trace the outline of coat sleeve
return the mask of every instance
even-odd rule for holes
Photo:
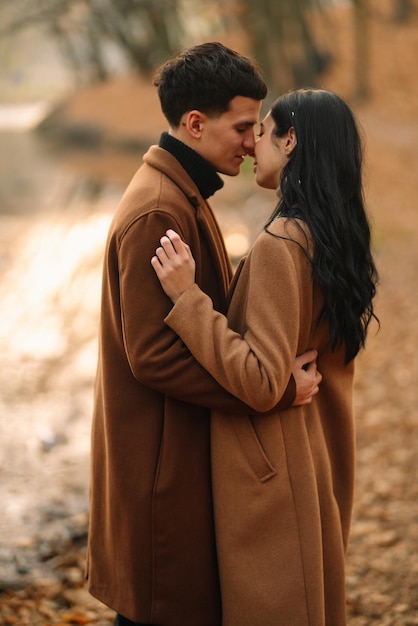
[[[171,302],[163,291],[151,265],[150,260],[158,244],[159,238],[168,228],[173,228],[184,234],[184,227],[177,222],[170,213],[162,211],[154,211],[139,220],[123,234],[118,251],[119,294],[124,347],[132,373],[141,383],[163,394],[182,401],[228,412],[247,414],[252,411],[251,407],[223,387],[192,355],[182,340],[163,322],[171,306]],[[294,385],[290,385],[282,402],[288,406],[294,401]]]
[[[283,395],[298,349],[300,326],[312,315],[312,287],[311,268],[299,245],[292,241],[282,239],[263,233],[257,240],[246,261],[246,271],[241,273],[232,298],[245,293],[245,301],[238,301],[245,314],[244,326],[246,330],[243,336],[229,328],[227,318],[214,310],[210,298],[195,284],[183,293],[166,318],[166,322],[182,339],[196,358],[212,375],[226,389],[259,412],[272,410]],[[238,288],[240,280],[249,281],[242,290]]]

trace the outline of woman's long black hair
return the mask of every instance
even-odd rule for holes
[[[370,229],[364,205],[362,182],[362,146],[356,122],[348,105],[336,94],[320,89],[301,89],[284,95],[277,99],[270,110],[275,124],[274,134],[281,138],[293,127],[295,131],[297,143],[281,176],[279,203],[265,228],[269,232],[268,226],[279,215],[301,218],[308,226],[314,241],[314,254],[311,260],[314,273],[323,292],[325,304],[323,312],[329,324],[332,350],[342,343],[345,347],[345,362],[350,362],[364,346],[368,327],[372,317],[377,320],[372,307],[378,278],[370,247]]]

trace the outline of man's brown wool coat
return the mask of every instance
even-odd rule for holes
[[[223,626],[344,626],[346,621],[344,561],[348,538],[352,506],[354,474],[354,428],[352,404],[354,365],[344,366],[344,350],[330,351],[328,324],[319,316],[323,306],[322,293],[313,279],[311,266],[304,253],[309,236],[293,222],[278,217],[269,228],[276,236],[263,232],[234,276],[228,313],[229,329],[225,317],[214,312],[209,298],[194,285],[184,292],[165,320],[182,338],[199,361],[226,388],[259,411],[271,410],[281,395],[295,356],[310,348],[319,349],[318,366],[323,376],[319,392],[311,404],[261,416],[226,415],[221,409],[212,412],[212,459],[215,520],[223,612]]]
[[[217,309],[224,312],[231,269],[219,229],[210,207],[177,160],[166,150],[153,145],[144,157],[144,161],[125,193],[111,225],[105,254],[98,364],[92,434],[91,510],[87,568],[88,588],[93,595],[130,620],[166,626],[221,626],[221,610],[213,521],[210,463],[210,408],[244,415],[250,409],[223,389],[191,356],[183,343],[163,321],[171,306],[158,281],[150,262],[161,237],[169,227],[177,230],[191,246],[196,260],[196,278],[202,289],[210,295]],[[289,385],[291,398],[295,388]]]

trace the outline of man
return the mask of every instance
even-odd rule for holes
[[[90,592],[117,612],[116,625],[149,624],[164,626],[221,626],[221,606],[217,568],[211,492],[209,417],[211,408],[243,414],[255,412],[222,389],[202,368],[163,321],[172,305],[160,286],[150,262],[161,234],[169,228],[177,230],[190,245],[196,260],[196,282],[210,295],[216,308],[225,312],[231,269],[219,227],[207,200],[223,184],[218,174],[237,175],[245,155],[254,151],[254,130],[267,87],[253,62],[215,42],[194,47],[166,63],[155,77],[161,103],[170,131],[162,134],[159,145],[151,147],[125,193],[109,230],[104,266],[99,355],[92,438],[91,516],[87,574]],[[305,391],[295,402],[307,402],[321,380],[314,362],[305,372],[300,367],[316,357],[310,353],[299,361],[296,375]],[[291,405],[295,395],[293,378],[282,401],[285,406]]]

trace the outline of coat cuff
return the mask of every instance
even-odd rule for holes
[[[291,407],[296,397],[296,383],[292,373],[284,393],[278,404],[276,408],[282,411],[287,409]]]

